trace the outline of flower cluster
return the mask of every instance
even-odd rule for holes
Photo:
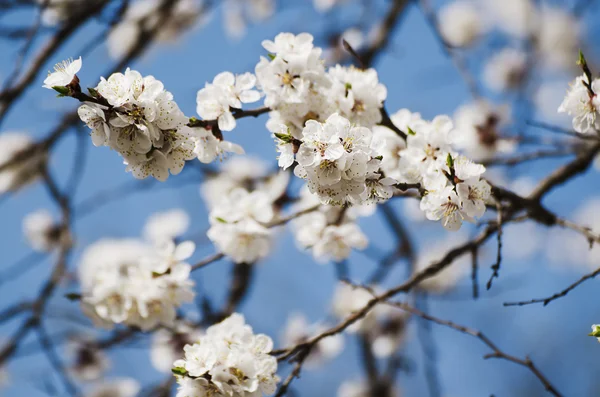
[[[236,156],[223,163],[216,173],[210,173],[206,175],[205,180],[201,186],[201,194],[209,209],[213,209],[222,202],[222,198],[228,195],[234,190],[238,188],[243,188],[249,191],[259,190],[267,194],[273,202],[279,200],[285,193],[289,183],[290,177],[290,173],[285,171],[273,172],[272,168],[263,160],[255,157],[247,156]]]
[[[107,79],[103,78],[93,92],[100,103],[106,101],[106,106],[101,104],[87,103],[81,106],[78,111],[80,117],[92,131],[92,140],[95,146],[108,146],[117,151],[124,159],[127,168],[136,178],[143,179],[150,175],[163,182],[171,174],[178,174],[183,168],[186,160],[191,160],[197,156],[194,152],[197,140],[193,130],[186,126],[187,119],[173,100],[172,94],[164,89],[163,84],[151,76],[142,77],[139,72],[127,69],[125,73],[114,73]]]
[[[453,135],[461,132],[453,132],[453,122],[446,116],[438,116],[431,121],[415,120],[408,125],[407,147],[399,152],[399,160],[397,164],[400,173],[398,180],[403,183],[418,184],[426,191],[421,203],[421,208],[429,220],[442,220],[443,226],[449,230],[458,230],[463,221],[474,222],[474,219],[482,216],[486,208],[486,201],[490,198],[491,190],[489,184],[480,177],[485,170],[484,166],[473,162],[465,157],[456,153],[453,149],[452,143]]]
[[[307,185],[312,194],[316,194],[323,204],[341,205],[350,203],[359,204],[367,202],[377,202],[388,199],[392,196],[395,180],[383,177],[379,170],[381,161],[379,149],[384,142],[374,139],[372,132],[367,128],[354,125],[344,117],[334,113],[323,123],[313,120],[308,120],[302,132],[302,142],[296,155],[297,165],[294,170],[295,175],[307,181]]]
[[[190,257],[195,248],[192,242],[184,242],[176,245],[170,240],[156,240],[153,245],[142,240],[132,239],[111,240],[106,239],[89,246],[84,253],[79,268],[79,275],[82,288],[82,304],[84,312],[91,317],[98,326],[109,327],[122,323],[148,330],[160,324],[171,325],[175,317],[177,308],[183,303],[192,301],[194,295],[192,288],[194,283],[189,279],[191,267],[185,260]]]
[[[298,246],[304,249],[310,248],[315,259],[320,262],[331,260],[339,262],[349,257],[353,249],[365,249],[368,245],[368,238],[356,223],[356,217],[370,215],[374,210],[373,206],[355,206],[348,208],[320,205],[317,211],[313,211],[298,217],[292,222],[295,238]],[[319,204],[319,200],[306,189],[301,191],[301,198],[295,206],[299,211]]]
[[[184,346],[185,358],[175,361],[173,371],[176,375],[179,386],[177,397],[203,397],[208,395],[218,397],[236,397],[270,395],[274,393],[279,378],[276,374],[277,368],[277,359],[269,354],[273,348],[273,343],[270,337],[263,334],[254,334],[252,328],[246,324],[243,315],[235,313],[220,323],[207,328],[206,333],[195,344]]]
[[[308,120],[324,121],[334,113],[338,113],[356,124],[370,128],[381,120],[381,109],[387,96],[387,90],[378,80],[377,72],[373,69],[365,70],[337,65],[327,70],[323,67],[322,49],[313,45],[313,37],[306,33],[295,35],[288,33],[281,33],[275,37],[275,41],[263,40],[263,46],[269,53],[269,59],[262,57],[256,68],[258,84],[265,94],[265,106],[272,109],[267,126],[272,132],[281,133],[281,123],[287,126],[292,137],[299,139],[303,128]]]
[[[249,192],[242,188],[236,188],[223,198],[220,204],[213,209],[209,215],[211,226],[207,233],[208,238],[215,244],[219,251],[230,257],[234,262],[251,264],[268,255],[271,249],[272,241],[272,234],[267,225],[274,217],[274,213],[271,198],[265,193],[259,190]]]
[[[289,183],[289,173],[276,169],[270,171],[265,163],[252,157],[241,156],[236,157],[225,163],[219,172],[207,178],[201,188],[201,192],[211,211],[209,217],[211,227],[207,233],[209,238],[221,252],[233,259],[237,263],[253,263],[267,256],[271,249],[273,237],[269,224],[274,221],[280,209],[279,200],[284,197]]]

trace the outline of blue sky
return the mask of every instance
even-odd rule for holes
[[[430,298],[430,313],[483,331],[507,352],[519,356],[529,355],[559,389],[567,396],[597,395],[600,390],[597,341],[586,336],[591,323],[600,322],[592,280],[550,306],[502,307],[502,302],[551,295],[581,276],[575,269],[550,267],[542,248],[526,260],[504,260],[500,279],[476,301],[471,300],[468,276],[451,295]],[[308,1],[285,2],[278,16],[248,29],[247,35],[237,41],[225,37],[220,11],[204,26],[187,34],[175,44],[157,46],[130,67],[161,80],[187,115],[194,116],[196,91],[221,71],[251,72],[263,51],[260,42],[282,31],[314,33],[320,46],[324,44],[319,38],[336,23],[347,24],[354,17],[352,8],[335,19],[315,13]],[[429,118],[439,114],[452,114],[457,107],[470,99],[465,85],[430,30],[418,8],[411,6],[393,37],[389,51],[380,57],[377,67],[380,79],[388,88],[387,108],[392,112],[404,106]],[[302,311],[312,320],[326,318],[335,280],[334,266],[315,264],[309,253],[298,251],[288,231],[279,236],[273,255],[257,266],[251,293],[241,309],[256,331],[267,333],[277,340],[289,312]],[[197,235],[208,228],[207,212],[199,196],[200,175],[191,170],[151,189],[109,203],[76,223],[77,246],[69,268],[73,270],[84,247],[103,237],[138,237],[146,218],[154,212],[177,207],[186,209],[193,221],[189,235]],[[544,396],[543,388],[527,370],[504,361],[481,358],[488,350],[476,339],[433,325],[443,397],[509,396]],[[21,231],[22,218],[34,209],[47,208],[58,213],[43,188],[37,184],[0,203],[0,215],[2,232],[0,272],[30,253]],[[42,87],[42,75],[9,114],[0,131],[24,131],[37,138],[47,135],[65,109],[72,109],[77,105],[66,99],[59,100]],[[356,345],[349,335],[345,353],[318,371],[304,371],[295,386],[301,396],[334,396],[341,381],[362,376]],[[98,192],[131,181],[116,153],[104,148],[96,148],[87,140],[83,180],[76,194],[75,203],[94,196]],[[0,395],[37,397],[47,395],[40,390],[41,381],[51,377],[46,359],[40,354],[16,359],[9,367],[13,384]],[[547,198],[545,205],[568,218],[587,198],[600,195],[597,170],[590,170],[584,178],[577,178]],[[164,378],[151,367],[143,343],[135,347],[113,351],[113,367],[108,377],[134,376],[146,385]],[[246,153],[274,161],[273,141],[264,127],[266,116],[240,121],[229,139],[244,146]],[[1,308],[35,295],[54,262],[48,257],[40,266],[17,281],[0,287]],[[422,396],[427,392],[423,371],[423,356],[413,325],[406,344],[406,355],[414,362],[413,373],[399,375],[400,386],[407,396]],[[224,260],[195,273],[199,292],[219,297],[225,293],[231,264]],[[105,45],[84,58],[80,79],[83,85],[94,86],[109,65]],[[72,133],[53,152],[50,164],[54,173],[63,184],[72,165],[76,143]],[[394,240],[380,214],[362,220],[360,225],[378,247],[390,247]],[[408,224],[420,250],[435,244],[447,233],[436,223]],[[79,55],[82,45],[94,35],[97,25],[86,26],[56,54],[51,63]],[[506,174],[510,177],[526,174],[536,179],[561,164],[562,160],[546,160],[520,166]],[[357,252],[349,260],[352,278],[359,279],[375,267],[373,261]],[[11,55],[0,58],[0,80],[10,73],[16,51],[14,42],[0,41],[0,52]],[[50,304],[50,313],[78,312],[78,306],[65,300],[59,292]],[[481,260],[481,279],[486,281],[496,243],[490,242],[488,260]],[[206,241],[193,257],[197,260],[215,251]],[[47,324],[54,334],[64,331],[64,320],[52,320]],[[10,335],[20,320],[0,326],[0,335]],[[403,273],[396,270],[389,281],[391,285],[402,281]],[[31,16],[20,13],[10,23],[28,20]],[[590,42],[588,58],[595,59],[596,49]],[[379,1],[374,13],[379,16],[386,6]],[[531,244],[532,237],[524,234],[519,244]],[[401,213],[403,206],[399,200],[391,205]],[[543,236],[543,227],[535,227],[535,233]],[[472,62],[473,70],[479,70],[478,62]],[[35,343],[30,336],[25,344]]]

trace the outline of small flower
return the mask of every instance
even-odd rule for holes
[[[558,113],[566,113],[573,117],[572,123],[573,129],[577,132],[584,134],[597,132],[600,128],[600,121],[599,112],[600,100],[596,94],[600,88],[600,84],[598,79],[594,79],[590,84],[592,92],[586,87],[587,79],[585,75],[576,78],[572,84],[563,101],[558,109]]]
[[[23,231],[29,243],[34,250],[40,252],[51,252],[60,242],[61,233],[56,221],[53,218],[49,211],[42,209],[29,214],[23,219]]]
[[[468,215],[462,208],[461,202],[457,194],[454,190],[453,186],[447,186],[439,191],[431,191],[421,200],[421,209],[425,212],[428,219],[433,220],[441,220],[444,228],[453,231],[460,229],[463,221],[474,222],[473,218]]]
[[[54,72],[49,72],[48,77],[44,81],[43,88],[53,89],[54,86],[63,87],[69,85],[74,79],[82,66],[82,60],[80,56],[77,60],[70,59],[66,60],[59,63],[54,66]]]

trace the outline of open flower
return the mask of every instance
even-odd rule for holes
[[[44,81],[43,88],[53,89],[53,87],[58,86],[63,87],[69,85],[74,79],[81,68],[82,64],[81,56],[77,60],[70,59],[66,60],[59,63],[54,66],[54,72],[49,72],[48,77]]]

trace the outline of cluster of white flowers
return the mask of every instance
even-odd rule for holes
[[[585,74],[576,78],[572,83],[563,101],[558,109],[558,113],[566,113],[573,117],[572,124],[574,130],[579,133],[586,134],[597,134],[600,129],[600,100],[597,93],[600,88],[600,79],[594,79],[590,82]]]
[[[186,126],[188,120],[175,102],[171,93],[165,90],[163,84],[151,76],[142,77],[139,72],[127,69],[125,73],[114,73],[107,79],[102,78],[95,90],[100,98],[106,101],[107,106],[91,103],[81,105],[78,111],[80,117],[92,131],[92,141],[95,146],[108,146],[118,152],[123,158],[127,168],[136,178],[144,179],[150,175],[161,181],[168,179],[169,171],[174,175],[180,173],[186,161],[196,157],[195,151],[197,140],[193,129]]]
[[[225,161],[216,173],[208,173],[204,181],[201,186],[201,194],[209,209],[212,209],[220,204],[223,197],[227,196],[234,190],[238,188],[243,188],[250,191],[260,190],[268,195],[273,202],[281,198],[285,193],[289,183],[291,173],[283,171],[276,172],[263,160],[259,158],[248,156],[235,156]]]
[[[309,324],[307,319],[303,314],[297,313],[292,313],[288,318],[281,340],[284,347],[289,348],[305,342],[315,335],[317,335],[329,328],[324,324]],[[336,334],[321,340],[313,346],[308,355],[305,359],[304,364],[307,368],[315,368],[334,358],[341,353],[344,346],[344,336],[341,334]]]
[[[195,344],[184,346],[185,358],[174,362],[173,371],[176,375],[179,386],[177,397],[202,397],[206,396],[223,397],[237,397],[270,395],[274,393],[279,378],[276,374],[277,368],[277,359],[269,354],[273,348],[273,341],[265,334],[254,334],[252,328],[246,324],[243,315],[235,313],[220,323],[207,328],[206,333]]]
[[[298,217],[292,221],[295,239],[299,247],[303,249],[311,248],[315,260],[324,263],[330,260],[339,262],[349,257],[353,249],[365,249],[368,245],[368,238],[356,223],[357,217],[371,215],[375,208],[371,206],[353,206],[348,208],[320,205],[316,211],[309,212]],[[294,206],[298,212],[319,204],[319,200],[306,189],[301,190],[300,200]]]
[[[201,192],[211,211],[209,217],[211,227],[206,234],[221,252],[230,257],[236,263],[253,263],[267,256],[272,248],[273,233],[268,225],[276,219],[280,208],[277,201],[285,195],[290,178],[289,173],[276,169],[270,171],[268,167],[264,162],[252,157],[240,156],[231,159],[225,163],[218,173],[208,177],[201,187]]]
[[[452,142],[461,131],[454,131],[451,119],[446,116],[438,116],[431,121],[425,121],[404,111],[403,118],[407,122],[406,129],[408,133],[406,148],[399,151],[396,156],[398,160],[395,166],[387,163],[384,173],[387,168],[396,168],[397,180],[403,183],[414,184],[418,183],[425,190],[425,194],[421,201],[421,207],[429,220],[441,220],[444,227],[450,230],[455,230],[459,229],[463,221],[474,222],[474,218],[480,218],[486,210],[486,202],[490,196],[491,190],[489,184],[484,180],[480,178],[485,170],[484,166],[474,163],[465,157],[456,153],[453,149]]]
[[[171,325],[175,317],[177,308],[182,304],[193,300],[194,294],[192,288],[194,284],[189,278],[191,266],[184,261],[191,256],[195,248],[194,243],[187,241],[176,245],[172,240],[160,239],[150,244],[143,240],[131,239],[122,239],[118,240],[106,239],[97,242],[87,248],[82,257],[79,269],[79,276],[82,289],[82,305],[84,312],[92,318],[97,325],[108,328],[121,323],[147,330],[159,325]]]
[[[61,235],[61,231],[51,214],[48,210],[41,209],[27,215],[23,220],[23,231],[26,238],[31,247],[36,251],[41,252],[49,252],[56,248],[60,242]]]
[[[337,65],[326,71],[321,58],[322,49],[313,46],[313,37],[306,33],[299,34],[281,33],[273,41],[265,40],[262,44],[269,53],[269,59],[263,56],[256,67],[258,85],[265,95],[265,105],[272,110],[266,127],[275,134],[280,166],[286,168],[293,164],[295,155],[300,166],[295,169],[296,175],[306,179],[312,192],[318,195],[324,203],[340,204],[348,202],[361,203],[368,199],[381,200],[391,197],[393,181],[384,179],[379,172],[379,150],[378,141],[372,139],[371,128],[382,119],[381,110],[388,91],[378,80],[377,72],[373,69],[365,70]]]
[[[15,191],[23,187],[36,180],[40,174],[40,167],[46,162],[46,156],[43,151],[33,152],[25,158],[20,159],[16,162],[14,159],[24,153],[33,149],[33,141],[29,136],[23,133],[11,132],[0,133],[0,166],[3,170],[0,170],[0,195],[11,191]]]
[[[223,197],[220,203],[210,213],[209,217],[211,226],[207,233],[210,240],[215,244],[219,251],[230,257],[234,262],[251,264],[268,255],[271,249],[273,236],[267,225],[274,219],[273,203],[271,199],[265,192],[258,190],[250,192],[242,188],[236,188],[227,195]]]
[[[298,164],[294,170],[295,175],[307,181],[307,186],[312,193],[318,196],[322,203],[332,205],[374,203],[389,199],[393,194],[394,179],[382,175],[380,171],[381,158],[379,152],[385,141],[373,139],[373,133],[367,128],[351,124],[346,118],[334,113],[323,123],[313,120],[308,120],[302,132],[302,142],[295,157]],[[291,135],[286,136],[282,133],[277,136],[283,142],[288,140],[287,145],[294,145],[294,141]]]

